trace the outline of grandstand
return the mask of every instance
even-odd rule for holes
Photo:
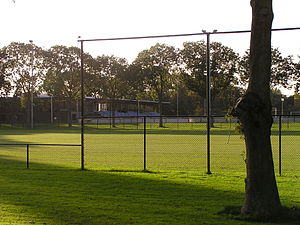
[[[131,111],[121,112],[117,111],[114,116],[117,117],[135,117],[139,116],[143,117],[144,116],[151,117],[155,117],[160,116],[160,113],[156,112],[143,112]],[[107,110],[105,111],[100,111],[96,112],[97,116],[102,117],[111,117],[113,115],[112,112],[112,111]]]
[[[139,100],[117,99],[116,100],[106,99],[98,99],[94,98],[94,104],[96,104],[96,111],[92,112],[92,110],[89,110],[86,114],[87,116],[104,117],[133,117],[142,116],[153,117],[160,116],[159,109],[159,102],[155,101]],[[165,107],[166,106],[170,104],[170,102],[164,102],[162,103]],[[113,112],[113,107],[114,109],[114,115]]]
[[[86,101],[86,105],[88,109],[85,113],[86,123],[95,124],[133,124],[140,123],[144,120],[136,119],[139,117],[150,117],[155,118],[160,116],[159,109],[159,102],[154,101],[140,100],[116,99],[117,100],[105,99],[90,98]],[[168,102],[163,102],[163,108],[171,103]],[[96,111],[90,110],[96,106]]]

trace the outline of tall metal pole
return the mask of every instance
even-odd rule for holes
[[[179,127],[179,84],[178,83],[180,82],[177,81],[177,102],[176,111],[177,125],[177,130]]]
[[[284,99],[282,96],[281,101],[281,115],[279,117],[279,174],[281,177],[282,173],[282,125],[283,111],[284,113],[283,107]]]
[[[206,68],[207,72],[206,81],[206,92],[207,110],[207,174],[211,174],[210,163],[210,135],[211,117],[211,88],[210,69],[210,32],[206,33],[207,37],[207,41],[206,60]]]
[[[279,160],[279,174],[281,177],[282,173],[282,115],[283,114],[279,115],[279,137],[278,135],[279,139],[279,146],[278,151],[279,149],[279,156],[278,154]]]
[[[176,109],[176,113],[178,119],[179,113],[179,85],[177,82],[177,97],[176,102],[177,100]]]
[[[33,119],[34,121],[33,108],[34,103],[33,98],[33,88],[30,89],[32,89],[31,92],[31,128],[32,130],[34,126],[34,122]]]
[[[146,162],[147,158],[147,154],[146,149],[147,151],[147,146],[146,139],[147,141],[146,136],[147,135],[146,132],[147,132],[146,129],[147,122],[146,120],[146,116],[144,116],[143,120],[144,118],[144,155],[143,153],[144,157],[144,171],[147,171],[147,162],[146,164],[147,160]]]
[[[33,50],[32,49],[31,56],[31,77],[30,81],[31,83],[30,88],[31,96],[30,113],[31,117],[30,115],[31,120],[30,118],[31,125],[31,129],[33,129],[34,125],[33,120],[34,120],[33,109],[34,102],[33,97],[33,89],[34,91],[33,82],[33,59],[34,61],[33,56],[34,58],[33,54]],[[30,43],[33,47],[33,40],[29,40]]]
[[[29,167],[29,144],[26,144],[26,158],[27,170]]]
[[[285,114],[284,113],[284,99],[282,96],[281,101],[281,115]]]
[[[81,83],[81,170],[82,170],[86,169],[84,167],[84,71],[83,46],[83,41],[81,41],[81,49],[80,53],[81,61],[81,73],[80,77]]]

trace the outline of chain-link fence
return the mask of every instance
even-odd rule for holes
[[[54,169],[79,168],[81,164],[80,139],[80,130],[78,126],[69,127],[65,126],[59,127],[52,126],[52,124],[44,125],[40,127],[36,125],[34,129],[30,129],[18,126],[13,126],[5,124],[1,124],[0,129],[1,138],[0,139],[0,168],[14,169],[19,168],[46,169]]]
[[[1,168],[21,168],[48,169],[54,169],[77,168],[80,166],[80,152],[79,147],[82,145],[76,144],[38,144],[32,143],[28,144],[12,143],[0,143],[1,154],[0,156]]]
[[[211,171],[245,171],[245,146],[243,136],[237,130],[238,125],[236,119],[227,120],[224,116],[212,117],[212,122],[210,130],[210,149],[207,148],[207,128],[206,117],[192,116],[182,117],[173,117],[128,117],[84,118],[84,142],[82,148],[80,142],[80,130],[78,126],[70,128],[66,126],[60,127],[51,127],[51,129],[36,129],[32,130],[23,128],[0,127],[1,136],[0,147],[0,159],[2,167],[22,168],[26,167],[35,168],[80,168],[102,170],[145,170],[156,171],[161,170],[194,171],[207,171],[207,166],[209,161]],[[300,175],[300,116],[274,116],[274,121],[271,137],[275,170],[277,174],[283,174]]]
[[[224,117],[213,117],[210,131],[210,149],[207,148],[207,128],[206,117],[135,117],[119,118],[94,118],[86,119],[85,140],[85,167],[89,169],[138,170],[144,169],[151,170],[199,170],[206,171],[209,159],[212,171],[245,171],[245,148],[243,136],[237,130],[238,125],[236,119],[228,120]],[[287,173],[296,174],[300,174],[300,140],[298,137],[300,134],[300,116],[275,116],[272,131],[271,141],[272,141],[275,169],[278,174]],[[207,150],[210,154],[210,158],[207,157]],[[162,119],[162,127],[160,127],[160,119]]]

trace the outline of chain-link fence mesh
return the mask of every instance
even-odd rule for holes
[[[282,173],[295,174],[295,173],[299,174],[300,172],[300,120],[300,116],[284,116],[282,117],[281,136],[281,161]],[[276,139],[279,140],[278,136]],[[277,159],[280,157],[276,157]]]
[[[211,145],[211,170],[214,171],[219,170],[224,171],[228,170],[245,171],[245,147],[244,140],[242,135],[238,129],[238,125],[236,119],[228,120],[221,117],[214,117],[213,119],[214,123],[211,129],[211,139],[210,137]]]
[[[34,146],[30,146],[29,156],[29,160],[30,168],[35,169],[57,169],[76,168],[80,168],[80,146],[76,146],[70,145],[72,146],[64,145],[60,146],[44,145],[38,146],[32,145]]]
[[[0,162],[1,168],[11,168],[13,169],[18,168],[22,168],[26,167],[26,146],[6,145],[0,145]]]
[[[89,169],[130,169],[134,170],[143,168],[143,129],[136,124],[125,124],[125,121],[121,118],[116,118],[113,125],[111,119],[97,119],[97,123],[86,121],[88,123],[85,128],[85,167]]]
[[[41,126],[40,124],[35,124],[34,129],[26,128],[18,126],[14,126],[5,124],[0,124],[0,131],[1,135],[0,142],[0,168],[25,168],[27,167],[35,169],[53,169],[80,168],[80,128],[77,124],[71,127],[66,126],[57,127],[50,124]]]
[[[160,127],[160,117],[133,118],[92,118],[87,120],[85,138],[86,168],[91,169],[119,169],[140,170],[144,168],[151,170],[199,170],[205,171],[207,168],[207,126],[205,117],[162,117],[162,127]],[[212,171],[245,171],[245,146],[242,134],[237,131],[238,125],[236,119],[228,120],[224,117],[213,117],[213,124],[211,124],[210,147],[210,163]],[[279,140],[280,136],[279,127],[279,117],[274,117],[274,121],[271,138],[273,149],[274,164],[276,173],[291,173],[295,174],[300,172],[300,144],[298,136],[300,133],[300,118],[296,116],[291,117],[281,117],[281,142]]]
[[[0,144],[0,149],[1,153],[0,156],[1,168],[24,168],[24,167],[36,169],[57,169],[76,168],[80,167],[81,162],[80,155],[80,145],[58,144],[12,144]]]
[[[203,129],[204,124],[200,122],[199,118],[183,117],[177,118],[163,118],[163,127],[159,127],[159,118],[151,118],[147,119],[146,134],[147,132],[147,168],[150,170],[185,170],[189,167],[189,170],[203,170],[205,167],[206,150],[205,143],[205,132]]]
[[[207,171],[208,154],[207,141],[207,126],[205,117],[193,117],[151,117],[85,118],[84,123],[84,165],[85,169],[106,170],[141,170],[146,169],[152,171],[164,170],[193,171]],[[1,127],[0,155],[1,167],[10,168],[25,168],[29,160],[30,168],[45,168],[49,169],[68,168],[81,168],[82,159],[80,141],[80,128],[77,124],[70,128],[66,126],[37,129],[30,129],[15,127]],[[235,118],[228,120],[224,117],[213,117],[210,132],[210,155],[209,159],[211,171],[245,171],[245,147],[243,135],[238,132],[238,124]],[[300,174],[300,116],[274,116],[274,121],[271,138],[275,170],[276,174],[287,174],[296,175]]]

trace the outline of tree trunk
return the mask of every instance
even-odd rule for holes
[[[112,114],[112,118],[111,119],[112,123],[112,127],[115,128],[116,126],[115,120],[115,116],[116,108],[115,110],[116,107],[115,98],[114,96],[111,100],[111,104],[112,108],[111,106]]]
[[[31,128],[31,93],[29,92],[25,95],[27,95],[26,100],[26,124],[27,128]]]
[[[164,127],[163,123],[162,110],[162,102],[160,98],[159,103],[159,111],[160,115],[159,120],[159,126],[160,128]]]
[[[162,104],[163,96],[163,76],[164,75],[160,74],[160,82],[159,97],[158,95],[159,101],[159,111],[160,115],[159,120],[159,126],[160,128],[164,127],[163,124],[163,120],[162,116],[163,110],[163,102]]]
[[[67,107],[68,107],[67,111],[68,109],[67,115],[68,113],[67,117],[68,123],[68,127],[72,127],[72,104],[73,100],[72,102],[72,97],[69,97],[68,100]]]
[[[251,45],[250,43],[250,76],[249,85],[245,95],[236,106],[236,113],[241,123],[245,138],[246,150],[246,157],[247,177],[245,180],[245,201],[242,210],[242,214],[257,219],[265,220],[274,216],[280,211],[281,207],[275,176],[270,137],[271,133],[272,120],[270,94],[271,54],[271,29],[273,17],[272,4],[272,0],[251,0],[252,12]]]

